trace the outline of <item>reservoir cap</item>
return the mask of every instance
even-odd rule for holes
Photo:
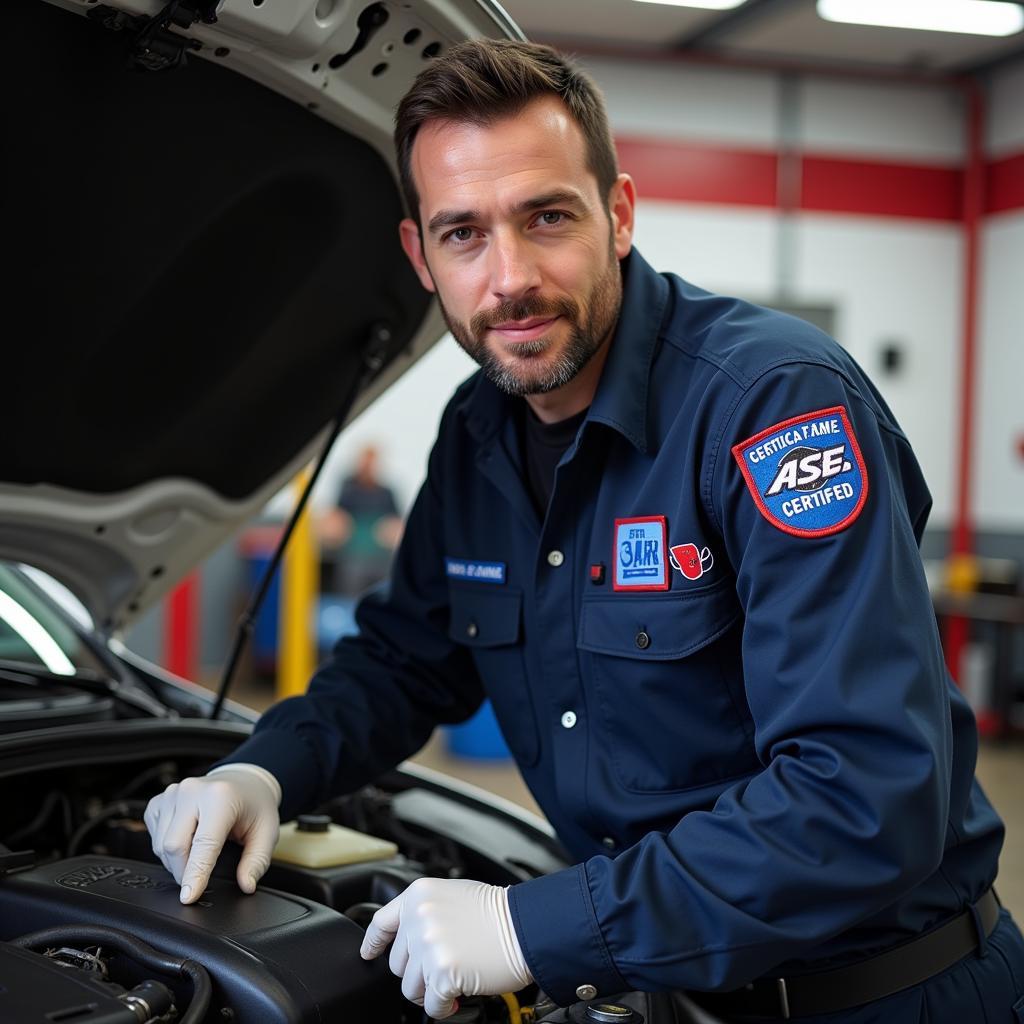
[[[332,821],[331,817],[327,815],[307,814],[300,814],[297,818],[297,831],[302,832],[324,833],[328,832]]]
[[[602,1024],[629,1024],[637,1018],[633,1011],[629,1008],[613,1004],[601,1003],[587,1006],[586,1015],[587,1020]]]

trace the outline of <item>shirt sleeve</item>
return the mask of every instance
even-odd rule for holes
[[[278,702],[261,717],[251,737],[219,764],[246,762],[271,771],[282,788],[281,817],[285,821],[337,794],[351,791],[369,782],[421,748],[437,724],[462,722],[482,704],[483,688],[470,654],[448,637],[449,618],[448,589],[439,545],[444,535],[439,473],[445,430],[444,424],[429,461],[427,478],[412,509],[386,590],[372,592],[361,600],[356,613],[359,635],[343,638],[313,676],[306,694]]]
[[[743,610],[742,655],[745,691],[755,727],[754,741],[761,771],[728,787],[709,810],[687,814],[671,831],[652,833],[614,859],[600,855],[563,872],[513,887],[509,900],[524,955],[537,981],[554,999],[567,1003],[580,983],[593,983],[602,994],[624,989],[732,990],[792,958],[814,959],[814,948],[899,899],[936,870],[942,859],[948,812],[952,741],[945,669],[913,526],[921,523],[929,500],[907,440],[838,371],[802,363],[776,367],[739,395],[725,419],[707,477],[706,510],[718,524]]]

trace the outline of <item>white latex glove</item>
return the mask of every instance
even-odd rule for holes
[[[244,846],[236,875],[239,888],[250,894],[269,866],[279,832],[278,808],[281,797],[280,785],[271,773],[257,766],[239,764],[220,766],[204,777],[191,777],[171,785],[161,794],[151,799],[144,814],[144,820],[152,838],[153,851],[181,886],[180,901],[186,904],[196,901],[206,888],[211,873],[227,838],[231,838]]]
[[[374,959],[394,940],[389,962],[392,973],[403,978],[402,991],[406,998],[423,1007],[429,1016],[440,1020],[454,1013],[458,995],[491,995],[518,991],[534,980],[523,958],[508,908],[507,888],[468,880],[426,878],[417,880],[373,916],[360,950],[363,959]]]

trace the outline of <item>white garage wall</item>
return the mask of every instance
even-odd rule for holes
[[[982,530],[1024,532],[1024,366],[1024,211],[1015,210],[988,217],[982,232],[977,385],[978,426],[973,453],[974,494],[977,523]],[[988,88],[987,150],[990,158],[1001,158],[1024,153],[1024,60],[995,74]]]
[[[962,244],[958,229],[944,224],[897,222],[892,219],[805,215],[799,227],[798,287],[801,295],[830,300],[837,310],[836,335],[880,389],[914,447],[934,499],[930,526],[944,528],[952,517],[958,416],[957,374],[961,309],[960,267]],[[881,349],[895,344],[904,356],[899,372],[886,376],[881,364]]]
[[[812,152],[864,157],[881,156],[890,159],[955,165],[962,161],[965,151],[963,128],[963,101],[958,91],[951,88],[899,83],[889,83],[812,76],[801,79],[799,87],[801,144]]]
[[[980,529],[996,531],[1024,530],[1024,375],[1024,214],[1014,213],[994,216],[984,230],[982,250],[983,284],[980,297],[980,324],[977,375],[978,430],[975,436],[973,468],[976,521]]]
[[[777,144],[777,122],[780,80],[778,75],[763,72],[705,68],[654,60],[646,63],[583,56],[580,61],[604,91],[610,123],[615,133],[658,138],[706,141],[771,149]]]
[[[988,118],[986,129],[986,147],[990,155],[998,157],[1021,152],[1024,147],[1024,59],[995,72],[988,84],[987,92]]]
[[[727,294],[765,297],[774,291],[774,264],[779,218],[774,211],[751,208],[742,209],[723,206],[687,204],[641,199],[638,204],[635,243],[638,250],[655,269],[675,273],[702,287]]]

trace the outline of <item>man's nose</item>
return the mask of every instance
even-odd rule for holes
[[[541,281],[539,268],[531,253],[531,246],[514,232],[495,234],[489,251],[492,294],[501,301],[515,301],[540,288]]]

